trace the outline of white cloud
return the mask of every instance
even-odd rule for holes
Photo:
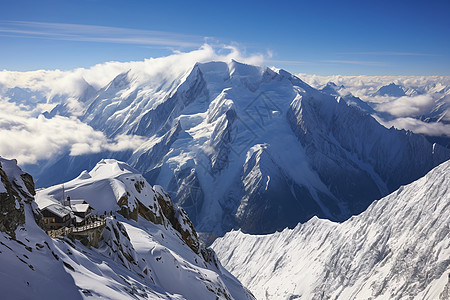
[[[437,122],[431,123],[427,123],[420,120],[408,117],[403,118],[397,118],[391,121],[385,121],[379,118],[376,119],[386,127],[389,128],[393,126],[398,129],[404,129],[409,130],[416,133],[424,134],[430,136],[445,136],[450,137],[450,124],[436,123]]]
[[[51,119],[46,119],[42,115],[36,118],[32,116],[30,112],[25,111],[13,103],[0,101],[0,156],[18,159],[20,163],[26,164],[35,163],[41,160],[48,159],[65,151],[69,151],[72,156],[103,151],[121,151],[129,149],[134,149],[144,142],[143,138],[135,136],[119,136],[113,140],[107,139],[103,133],[95,130],[88,125],[83,123],[77,119],[58,116]]]
[[[375,110],[381,112],[386,112],[394,116],[401,117],[417,117],[427,113],[432,109],[435,103],[431,95],[426,94],[412,97],[404,96],[385,103],[380,103],[375,106]]]
[[[330,81],[338,85],[344,85],[347,91],[365,100],[369,100],[370,94],[375,92],[382,86],[389,84],[393,82],[401,85],[407,88],[423,87],[436,85],[444,87],[446,86],[450,86],[450,76],[369,76],[365,75],[353,76],[333,75],[329,76],[311,75],[312,74],[299,73],[297,76],[313,87],[320,88]]]

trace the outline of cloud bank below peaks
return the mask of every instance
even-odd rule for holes
[[[427,117],[437,110],[450,107],[450,76],[344,76],[340,75],[326,76],[303,74],[298,74],[297,76],[312,86],[319,89],[323,88],[328,82],[332,82],[339,86],[345,86],[339,89],[339,94],[343,96],[350,93],[360,98],[369,104],[378,114],[373,116],[382,124],[388,128],[392,126],[399,129],[404,129],[431,136],[443,136],[450,137],[450,112],[447,108],[447,113],[443,115],[442,122],[426,122],[422,121],[423,117]],[[392,83],[402,86],[405,90],[408,96],[396,97],[375,95],[379,88]]]
[[[16,158],[22,164],[34,164],[42,160],[49,159],[64,152],[69,151],[70,155],[74,156],[105,151],[122,151],[136,148],[144,142],[143,138],[136,136],[119,136],[111,140],[105,137],[103,133],[95,130],[91,127],[75,118],[56,116],[51,119],[47,119],[43,116],[34,117],[28,112],[23,110],[14,103],[0,101],[0,156],[10,158]]]
[[[411,97],[405,96],[389,101],[381,103],[375,104],[376,111],[389,113],[391,115],[397,117],[418,117],[429,112],[433,107],[435,103],[434,99],[431,95],[425,94]]]

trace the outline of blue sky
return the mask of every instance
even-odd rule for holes
[[[99,0],[11,1],[2,0],[0,4],[0,69],[16,70],[57,69],[69,69],[88,66],[108,61],[127,61],[168,55],[174,51],[188,51],[199,48],[205,42],[215,45],[234,44],[248,54],[261,53],[267,57],[267,64],[283,68],[289,71],[325,75],[340,74],[349,75],[450,75],[450,1],[324,1],[146,1],[142,0],[110,1]]]

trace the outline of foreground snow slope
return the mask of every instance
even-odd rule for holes
[[[383,199],[376,201],[362,214],[353,217],[341,224],[315,218],[294,228],[268,235],[250,235],[237,231],[228,232],[223,238],[217,239],[212,246],[225,266],[254,293],[257,299],[426,299],[450,299],[450,160],[433,169],[421,179],[399,189]]]
[[[33,197],[34,189],[31,177],[19,169],[16,162],[0,158],[0,208],[3,212],[0,216],[0,289],[5,299],[188,299],[254,299],[252,295],[229,273],[221,266],[213,251],[199,244],[197,235],[185,212],[173,206],[171,200],[159,186],[152,187],[128,165],[114,160],[103,160],[90,172],[84,172],[77,178],[65,184],[66,192],[74,199],[85,200],[95,208],[112,211],[114,216],[107,219],[96,248],[90,239],[51,239],[37,224],[42,224],[42,218]],[[61,186],[38,191],[37,200],[41,208],[58,201]]]

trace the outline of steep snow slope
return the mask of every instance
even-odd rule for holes
[[[433,169],[421,179],[399,189],[383,199],[376,201],[362,214],[353,217],[341,224],[315,218],[304,224],[269,235],[250,235],[237,231],[230,232],[215,241],[212,246],[226,267],[255,293],[257,299],[443,299],[450,299],[450,160]]]
[[[13,299],[26,299],[33,295],[39,295],[43,298],[55,299],[73,296],[73,300],[81,298],[80,294],[73,282],[72,277],[68,274],[60,260],[56,258],[54,243],[35,222],[42,223],[42,218],[33,199],[35,193],[33,183],[30,176],[18,168],[16,160],[7,160],[0,157],[0,174],[1,178],[0,189],[0,258],[1,268],[0,277],[2,297]]]
[[[143,79],[130,72],[122,73],[89,101],[81,120],[113,137],[120,134],[145,135],[146,141],[132,153],[100,153],[106,157],[119,157],[140,171],[149,182],[157,182],[187,211],[197,229],[202,232],[222,234],[232,228],[239,228],[252,233],[268,233],[309,220],[313,215],[340,221],[362,211],[374,200],[423,175],[434,166],[450,157],[450,150],[428,143],[423,137],[407,132],[384,128],[366,112],[357,98],[339,97],[320,92],[286,71],[248,65],[233,61],[228,63],[220,62],[198,63],[192,69],[161,81],[157,76]],[[51,167],[44,169],[47,174],[60,174],[74,166],[85,166],[92,163],[92,156],[65,157]]]
[[[201,245],[189,219],[183,211],[173,206],[170,199],[160,186],[152,187],[128,165],[114,160],[103,160],[90,172],[83,172],[79,177],[64,186],[71,197],[85,200],[95,208],[110,209],[117,216],[108,218],[101,232],[101,238],[97,245],[91,240],[87,240],[89,248],[77,239],[51,239],[35,222],[42,224],[42,218],[33,199],[33,179],[18,168],[15,161],[0,159],[0,172],[1,176],[0,195],[2,213],[0,217],[0,262],[3,269],[0,273],[2,296],[9,299],[27,299],[31,298],[48,299],[80,299],[84,298],[107,299],[254,299],[241,284],[220,265],[213,251]],[[57,201],[60,186],[38,191],[37,200],[41,207]]]

